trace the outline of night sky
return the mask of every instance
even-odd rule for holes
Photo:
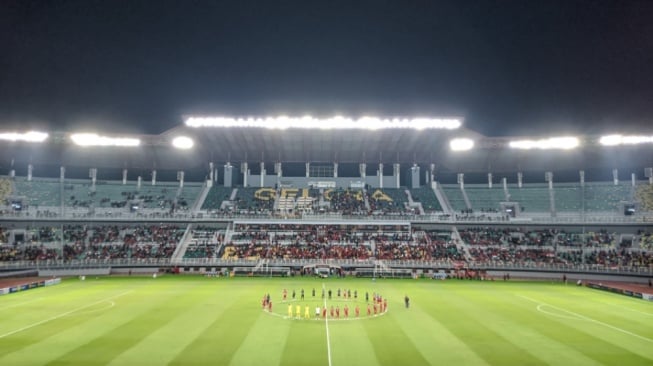
[[[465,0],[447,1],[228,1],[51,1],[1,0],[0,5],[0,123],[3,127],[30,126],[72,131],[82,126],[93,126],[107,132],[159,133],[182,123],[184,114],[205,114],[235,116],[297,115],[462,116],[469,128],[491,136],[550,134],[560,132],[589,134],[626,131],[651,133],[653,124],[653,1],[574,1],[570,0],[478,1]]]

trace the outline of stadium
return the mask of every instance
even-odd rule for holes
[[[463,127],[458,118],[415,118],[411,119],[280,117],[253,118],[187,117],[182,125],[158,135],[107,135],[72,132],[14,132],[2,134],[2,165],[9,168],[2,178],[1,256],[3,309],[8,314],[0,338],[8,347],[0,356],[10,364],[61,363],[259,363],[276,356],[281,364],[346,364],[355,359],[364,364],[423,364],[443,362],[518,364],[598,361],[640,365],[651,361],[651,279],[653,275],[653,203],[650,146],[653,137],[632,135],[490,138]],[[156,334],[155,329],[199,306],[221,309],[211,328],[183,316],[190,325],[181,334],[204,328],[202,336],[181,349],[171,333]],[[296,343],[289,349],[252,353],[238,351],[274,337],[278,326]],[[89,332],[87,322],[98,323],[97,338],[85,346],[67,338],[60,347],[42,332]],[[141,355],[162,342],[175,350],[145,361]],[[527,342],[552,347],[564,341],[563,349],[550,356]],[[430,349],[430,342],[457,348],[456,353]],[[376,299],[372,310],[369,294],[386,300],[377,313]],[[403,346],[385,349],[388,335]],[[213,341],[225,347],[225,352],[211,352]],[[31,346],[48,351],[27,356]],[[277,316],[260,319],[262,293],[264,313]],[[148,308],[145,319],[132,318]],[[114,351],[100,351],[106,341]],[[116,315],[133,319],[125,324]],[[112,321],[123,325],[111,330]],[[440,312],[459,315],[441,317]]]
[[[653,365],[653,56],[653,1],[522,0],[194,1],[164,0],[3,0],[0,7],[0,366],[107,365],[343,366],[456,365]]]

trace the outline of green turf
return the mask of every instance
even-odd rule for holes
[[[0,297],[0,365],[267,365],[469,365],[482,364],[505,365],[597,365],[653,365],[653,303],[581,287],[551,283],[406,280],[330,279],[213,278],[168,276],[156,278],[90,278],[85,281],[70,278],[59,285]],[[349,319],[314,320],[314,306],[322,306],[321,289],[323,285],[334,290],[334,298],[326,304],[342,307],[347,303],[352,309]],[[306,300],[292,302],[302,306],[301,318],[304,314],[304,306],[309,306],[311,319],[288,319],[287,306],[281,299],[282,288],[298,290],[306,289]],[[365,291],[380,293],[389,299],[388,313],[375,317],[366,317]],[[359,299],[346,301],[335,294],[337,288],[358,289]],[[269,292],[273,302],[273,314],[261,310],[261,297]],[[353,308],[357,303],[361,308],[361,319],[354,319]],[[411,297],[411,307],[406,309],[403,303],[404,294]],[[310,296],[315,287],[317,298]]]

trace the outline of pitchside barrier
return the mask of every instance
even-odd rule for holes
[[[54,276],[59,277],[73,277],[82,275],[89,276],[102,276],[109,275],[111,271],[110,266],[105,268],[90,268],[68,269],[49,269],[39,270],[39,276],[44,277],[50,277]]]
[[[256,269],[249,267],[234,267],[232,273],[232,274],[236,276],[267,277],[273,276],[278,277],[283,277],[290,276],[291,271],[290,267],[263,267]]]
[[[650,301],[653,301],[653,294],[649,294],[641,292],[618,288],[618,287],[600,284],[592,283],[588,283],[586,286],[590,288],[606,291],[627,296]]]
[[[0,295],[2,295],[24,291],[35,288],[42,287],[46,287],[54,285],[61,283],[61,278],[53,278],[55,279],[33,281],[26,283],[18,285],[2,288],[0,288]]]

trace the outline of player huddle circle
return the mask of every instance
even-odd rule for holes
[[[317,292],[315,288],[307,292],[303,289],[295,290],[282,289],[279,304],[275,303],[269,293],[264,295],[261,302],[262,309],[267,313],[290,320],[327,320],[331,321],[342,320],[352,320],[378,317],[388,312],[388,300],[379,293],[340,288],[334,289],[324,288]]]

